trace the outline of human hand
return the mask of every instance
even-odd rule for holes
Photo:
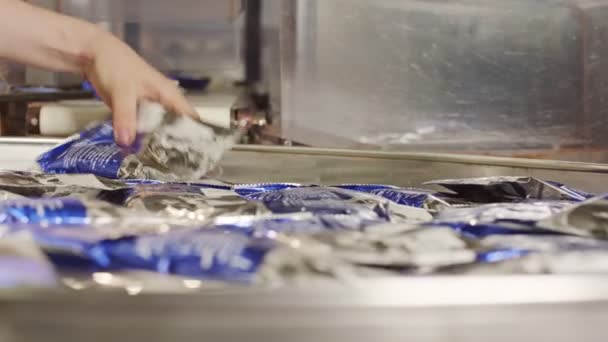
[[[159,103],[169,110],[179,114],[191,116],[197,118],[197,114],[193,107],[187,101],[177,85],[148,64],[123,42],[110,34],[103,32],[91,44],[83,64],[83,71],[84,75],[94,87],[101,98],[113,111],[113,123],[116,142],[122,146],[128,146],[132,144],[136,136],[137,113],[138,103],[144,100]]]

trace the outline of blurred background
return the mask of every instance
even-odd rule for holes
[[[216,119],[224,122],[246,117],[253,129],[246,143],[280,144],[376,150],[459,153],[598,162],[608,162],[608,109],[604,106],[608,99],[608,39],[608,0],[516,0],[504,1],[472,0],[227,0],[223,1],[207,0],[31,0],[35,4],[98,23],[126,41],[147,60],[167,74],[180,79],[201,112],[210,112],[205,104],[231,108],[220,112],[231,117]],[[2,68],[7,82],[0,89],[39,86],[67,89],[81,87],[82,81],[71,75],[61,75],[4,63]],[[41,135],[45,127],[31,130],[31,115],[16,113],[27,110],[14,104],[10,115],[6,104],[0,107],[0,113],[20,129],[12,129],[4,124],[3,135]],[[217,94],[230,94],[229,100],[217,102]],[[201,80],[210,80],[203,88]],[[26,125],[19,126],[23,116]]]

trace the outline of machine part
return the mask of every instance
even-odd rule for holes
[[[71,99],[85,99],[92,98],[92,92],[76,90],[65,90],[51,89],[47,91],[30,91],[23,89],[6,94],[0,95],[0,135],[5,136],[23,136],[27,135],[28,129],[28,118],[33,116],[28,114],[28,103],[64,100]]]
[[[219,93],[211,92],[204,94],[192,95],[188,96],[188,99],[199,115],[201,120],[205,123],[225,128],[230,128],[233,120],[235,108],[237,108],[239,101],[239,96],[234,94],[226,93]]]
[[[261,34],[262,24],[261,26],[263,1],[261,0],[247,0],[245,3],[245,40],[245,79],[248,84],[255,84],[261,80],[261,67],[262,47]]]
[[[110,109],[106,105],[99,101],[91,100],[82,100],[80,101],[63,101],[42,105],[39,113],[38,126],[40,134],[44,136],[68,136],[84,129],[93,122],[99,122],[109,119],[111,115]]]

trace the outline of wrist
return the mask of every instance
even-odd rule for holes
[[[82,32],[79,36],[77,59],[78,69],[81,74],[86,74],[86,72],[95,62],[101,48],[109,38],[114,38],[110,34],[94,24],[86,23],[86,28],[83,28]]]

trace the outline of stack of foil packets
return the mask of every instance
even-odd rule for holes
[[[0,171],[0,261],[8,265],[1,273],[0,286],[63,286],[77,290],[92,288],[119,288],[135,294],[147,291],[188,291],[231,286],[290,286],[354,282],[373,277],[403,277],[432,274],[521,273],[608,273],[608,196],[590,194],[553,182],[525,177],[500,177],[430,181],[426,190],[374,184],[339,184],[329,185],[284,183],[228,184],[218,180],[196,180],[214,168],[221,155],[234,141],[235,132],[215,130],[186,118],[171,117],[138,137],[138,145],[125,150],[114,144],[111,124],[101,123],[39,157],[40,172]],[[204,148],[205,143],[211,144],[213,151]]]

